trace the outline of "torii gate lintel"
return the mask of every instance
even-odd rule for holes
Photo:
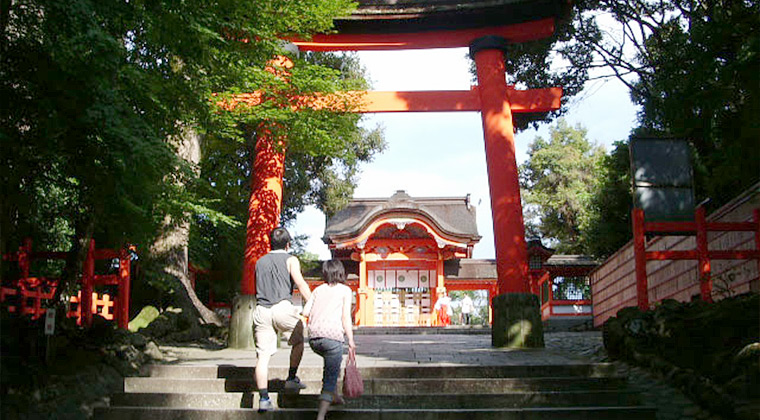
[[[514,129],[512,121],[512,113],[543,112],[559,109],[562,92],[561,88],[518,90],[506,84],[505,74],[504,49],[508,41],[502,37],[489,35],[470,42],[470,53],[476,63],[478,86],[466,91],[385,92],[347,93],[364,95],[364,101],[358,108],[349,111],[364,113],[389,112],[437,112],[480,111],[482,118],[493,220],[499,294],[512,293],[526,293],[530,290],[529,285],[527,254],[515,151]],[[261,247],[255,247],[258,238],[265,237],[275,226],[279,218],[275,217],[254,227],[249,219],[242,289],[244,294],[255,294],[255,276],[251,272],[257,259],[262,255]],[[295,105],[316,108],[331,107],[343,101],[336,101],[328,95],[309,98],[296,98]],[[239,102],[254,106],[262,102],[262,93],[254,92],[237,96],[225,105],[233,107]],[[268,194],[255,188],[268,189],[267,183],[255,183],[251,196],[262,197],[270,196],[281,201],[281,194]],[[251,219],[255,219],[254,212],[262,207],[251,199]],[[547,21],[539,21],[538,26],[546,33]],[[377,49],[399,49],[404,47],[395,46],[391,48],[372,48]],[[271,208],[281,208],[279,203]],[[282,173],[278,170],[280,179],[280,186]],[[553,19],[549,26],[553,29]]]

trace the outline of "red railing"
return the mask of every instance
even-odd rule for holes
[[[77,305],[77,309],[67,311],[67,316],[76,317],[79,325],[92,326],[92,315],[96,314],[110,320],[116,319],[118,328],[128,329],[131,274],[131,258],[129,250],[95,249],[95,241],[91,240],[88,249],[80,282],[80,290],[77,297],[71,297],[70,303]],[[0,302],[4,303],[8,311],[31,316],[34,320],[44,315],[43,301],[52,299],[58,286],[58,279],[30,277],[31,260],[59,260],[67,258],[68,252],[32,252],[32,241],[27,238],[17,252],[3,255],[4,261],[14,261],[18,263],[20,277],[10,285],[0,287]],[[95,260],[119,260],[118,274],[95,275]],[[117,285],[117,296],[114,301],[109,294],[100,295],[94,291],[95,286]],[[17,304],[9,303],[11,295],[16,297]],[[91,308],[82,312],[80,308]]]
[[[756,259],[758,263],[758,272],[760,272],[760,209],[755,209],[753,213],[753,222],[737,222],[733,223],[719,222],[707,222],[704,208],[700,207],[695,211],[695,222],[645,222],[644,211],[638,208],[632,210],[632,215],[637,305],[642,310],[649,309],[647,273],[646,261],[663,260],[697,260],[700,285],[700,296],[703,301],[712,302],[712,296],[711,259],[729,260],[742,259]],[[711,231],[735,231],[754,232],[755,240],[755,250],[709,250],[707,234]],[[646,233],[691,233],[696,235],[696,248],[691,250],[646,251]]]
[[[554,278],[547,270],[537,279],[532,282],[536,285],[537,293],[541,300],[541,312],[543,320],[557,316],[565,317],[582,316],[592,316],[592,300],[588,299],[568,299],[562,300],[553,298],[553,286]],[[544,299],[544,284],[549,289],[545,301]]]

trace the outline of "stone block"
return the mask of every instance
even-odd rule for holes
[[[492,346],[497,347],[520,348],[544,348],[543,325],[540,312],[540,303],[537,295],[526,293],[509,293],[496,296],[493,300]]]
[[[256,298],[252,295],[239,295],[234,298],[233,303],[233,310],[230,322],[228,344],[228,348],[241,349],[251,349],[255,348],[253,325],[253,316],[256,305]]]

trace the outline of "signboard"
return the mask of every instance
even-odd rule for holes
[[[633,138],[629,144],[632,180],[634,189],[634,205],[644,210],[645,220],[650,221],[690,221],[694,219],[694,207],[693,178],[690,147],[686,140],[653,138]]]
[[[45,317],[44,334],[49,336],[54,334],[55,325],[56,309],[50,308],[46,310]]]

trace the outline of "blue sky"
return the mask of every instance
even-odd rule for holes
[[[483,139],[480,114],[472,112],[452,113],[414,113],[374,114],[365,116],[364,124],[369,127],[380,125],[384,127],[387,146],[385,151],[363,167],[360,180],[355,192],[355,197],[388,197],[398,190],[405,190],[412,196],[434,197],[471,195],[471,201],[477,208],[478,230],[483,239],[474,247],[474,258],[494,258],[493,236]],[[467,90],[472,83],[466,48],[446,49],[370,52],[359,52],[361,61],[367,69],[375,90]],[[571,101],[569,113],[565,117],[570,124],[582,124],[588,131],[588,139],[609,147],[613,141],[625,139],[635,124],[636,108],[631,104],[626,87],[614,78],[589,82],[583,92]],[[318,209],[311,207],[300,215],[290,230],[296,234],[307,234],[310,238],[307,249],[325,259],[329,258],[329,251],[320,239],[324,233],[325,217]],[[516,133],[516,148],[518,163],[525,160],[528,146],[537,136],[548,137],[548,124],[537,129]]]

